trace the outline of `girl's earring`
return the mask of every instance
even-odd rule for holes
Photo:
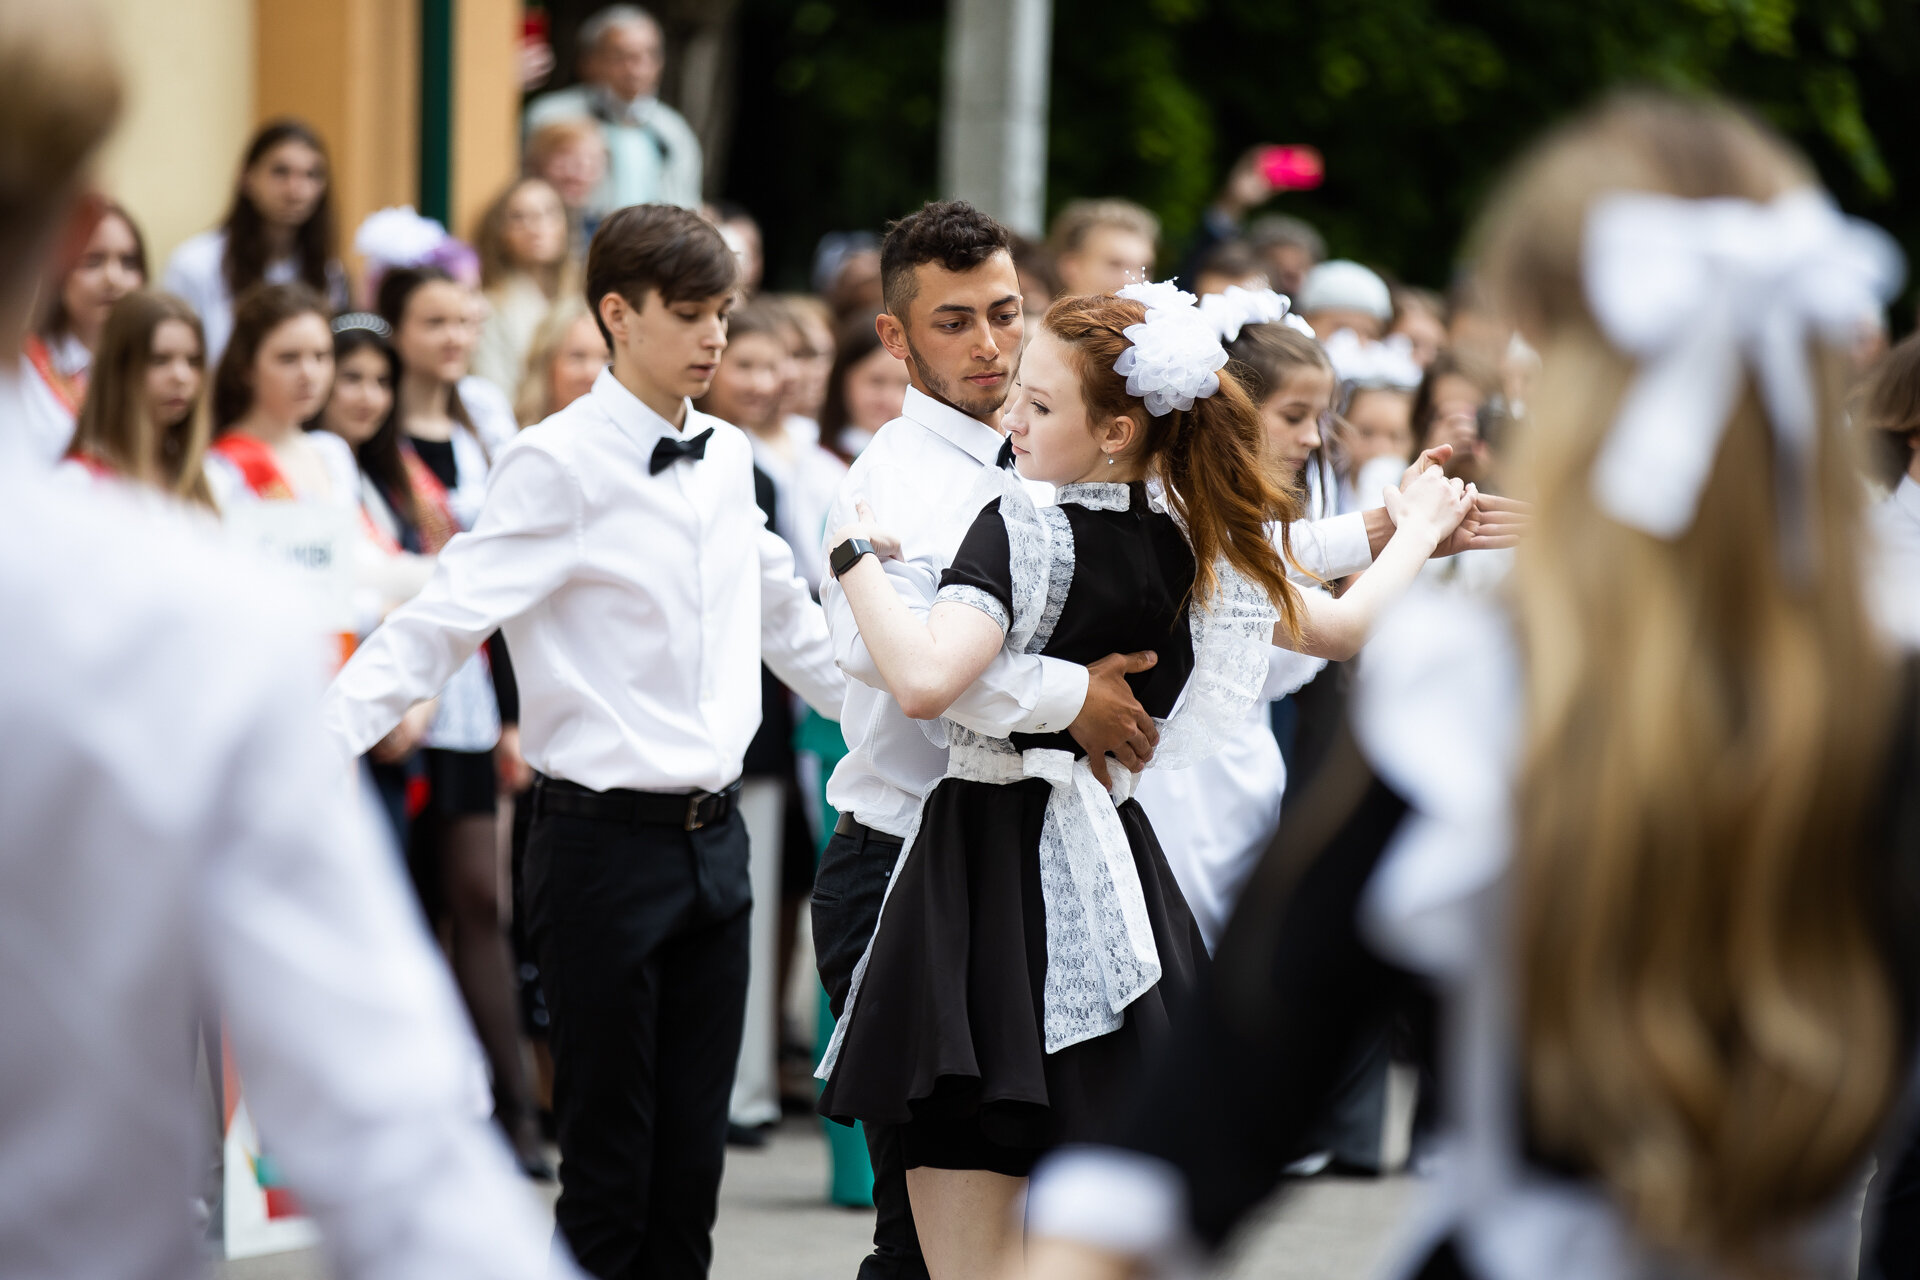
[[[1106,460],[1109,466],[1115,465],[1117,460],[1113,455],[1109,454]]]

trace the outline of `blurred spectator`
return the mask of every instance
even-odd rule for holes
[[[1447,474],[1489,489],[1494,461],[1487,430],[1498,411],[1499,382],[1494,370],[1468,354],[1451,349],[1441,352],[1428,369],[1413,402],[1412,425],[1415,443],[1408,456],[1409,461],[1420,452],[1444,444],[1453,445],[1453,455],[1445,467]]]
[[[1325,241],[1311,225],[1291,215],[1267,214],[1254,219],[1242,232],[1241,221],[1250,211],[1270,199],[1276,192],[1262,165],[1263,145],[1243,152],[1211,205],[1204,211],[1198,233],[1187,254],[1180,275],[1189,288],[1197,277],[1200,262],[1218,243],[1243,238],[1259,258],[1272,288],[1296,300],[1308,270],[1326,258]]]
[[[562,118],[533,130],[526,143],[524,166],[527,175],[547,182],[559,195],[568,214],[570,250],[581,262],[599,220],[592,203],[607,173],[607,146],[594,122],[577,118]]]
[[[509,393],[516,387],[534,331],[562,291],[571,288],[568,216],[559,195],[545,180],[525,177],[508,188],[484,213],[476,239],[480,265],[480,283],[490,309],[473,356],[473,373]]]
[[[1349,259],[1321,263],[1310,271],[1295,301],[1295,309],[1323,342],[1342,329],[1352,330],[1362,340],[1377,340],[1383,336],[1392,315],[1390,292],[1385,282],[1377,273]]]
[[[879,239],[868,231],[830,232],[823,236],[816,249],[812,278],[815,293],[823,297],[840,321],[853,314],[871,314],[882,306]]]
[[[589,391],[599,374],[608,366],[611,356],[604,336],[582,297],[570,294],[561,298],[542,320],[533,337],[514,400],[515,416],[521,427],[531,426],[564,408]]]
[[[217,364],[232,331],[235,302],[257,284],[301,281],[321,294],[335,311],[348,304],[346,275],[336,256],[336,236],[329,164],[324,145],[312,128],[297,120],[285,119],[268,123],[256,133],[246,151],[229,211],[219,227],[189,238],[173,253],[163,277],[163,286],[189,303],[203,319],[209,360]]]
[[[1911,335],[1892,348],[1871,373],[1859,398],[1855,417],[1863,429],[1872,470],[1869,478],[1887,496],[1872,508],[1871,519],[1879,550],[1873,601],[1884,625],[1907,645],[1920,645],[1920,335]]]
[[[1152,278],[1160,229],[1158,219],[1144,207],[1122,198],[1072,201],[1055,217],[1048,240],[1065,295],[1112,294],[1128,284]]]
[[[211,510],[213,505],[202,466],[210,434],[205,408],[206,371],[200,320],[181,299],[162,293],[138,289],[115,304],[101,332],[86,395],[77,420],[68,465],[96,475],[108,475],[140,483]]]
[[[706,207],[703,212],[716,227],[740,259],[742,268],[739,289],[742,297],[751,298],[760,291],[764,269],[764,244],[761,229],[757,221],[745,207],[733,201],[721,200]]]
[[[1498,366],[1506,357],[1514,330],[1512,326],[1494,312],[1481,287],[1472,276],[1463,273],[1449,289],[1446,299],[1447,334],[1446,347],[1481,365]]]
[[[1424,370],[1447,344],[1448,336],[1445,303],[1436,292],[1402,284],[1390,290],[1393,312],[1388,334],[1404,336],[1408,341],[1413,360]]]
[[[1202,296],[1224,292],[1229,285],[1251,290],[1264,290],[1271,286],[1262,261],[1244,241],[1234,239],[1224,241],[1214,247],[1200,260],[1193,277],[1193,292]]]
[[[143,237],[129,215],[116,204],[105,203],[79,257],[60,280],[46,288],[43,314],[24,346],[20,387],[23,430],[35,441],[37,452],[49,467],[66,454],[87,387],[93,355],[115,303],[148,281],[148,263]]]
[[[219,362],[212,391],[213,443],[205,466],[212,495],[223,512],[256,501],[297,501],[350,510],[358,507],[357,469],[349,449],[336,438],[308,435],[302,428],[326,403],[334,373],[327,299],[301,282],[258,286],[240,299],[228,345]]]
[[[838,331],[835,363],[829,375],[826,397],[820,419],[820,442],[850,464],[885,424],[901,416],[910,379],[905,363],[889,354],[881,343],[873,314],[848,318]]]
[[[811,295],[789,294],[773,299],[783,310],[787,321],[782,331],[788,342],[791,375],[781,404],[788,428],[802,432],[813,442],[818,442],[818,421],[826,395],[829,376],[834,363],[835,351],[831,309],[820,299]]]
[[[636,6],[622,4],[606,7],[587,19],[579,31],[582,84],[537,97],[527,108],[525,123],[528,133],[562,118],[588,118],[598,122],[609,156],[606,176],[591,204],[598,216],[633,204],[666,203],[697,209],[701,203],[702,157],[699,141],[683,117],[656,97],[664,65],[663,34],[655,18]]]
[[[1299,218],[1280,214],[1269,214],[1254,219],[1248,227],[1245,239],[1263,260],[1273,289],[1296,299],[1303,288],[1307,274],[1327,257],[1325,240],[1312,225]]]
[[[1063,290],[1054,256],[1045,246],[1026,237],[1015,235],[1013,239],[1012,256],[1022,295],[1023,312],[1030,325],[1036,323]]]
[[[495,640],[464,664],[440,693],[440,708],[423,741],[428,800],[413,829],[410,850],[429,916],[449,927],[449,959],[491,1066],[495,1118],[511,1140],[524,1170],[537,1177],[552,1177],[544,1158],[518,1033],[501,887],[507,867],[496,824],[503,776],[511,780],[524,768],[517,751],[517,697],[504,647]],[[492,459],[465,389],[475,337],[471,294],[466,286],[435,265],[392,268],[381,279],[378,294],[379,315],[390,326],[400,369],[395,419],[401,444],[424,464],[414,472],[416,487],[437,481],[433,496],[455,522],[454,532],[473,527],[484,496]]]

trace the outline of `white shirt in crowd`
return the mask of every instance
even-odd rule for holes
[[[51,468],[66,455],[73,439],[77,416],[23,354],[20,358],[17,393],[21,412],[19,421],[33,444],[30,456]],[[82,375],[91,369],[92,353],[74,336],[67,334],[55,338],[49,345],[49,356],[54,369],[65,378]]]
[[[204,1010],[219,1009],[244,1080],[248,1108],[326,1240],[330,1271],[342,1277],[535,1277],[547,1271],[552,1229],[471,1097],[478,1056],[471,1029],[379,827],[352,803],[315,713],[326,658],[318,646],[287,631],[282,589],[198,521],[131,487],[59,485],[21,462],[18,432],[4,432],[0,450],[0,724],[0,1000],[0,1273],[16,1280],[115,1275],[174,1280],[205,1274],[205,1251],[187,1208],[204,1172],[206,1105],[192,1094],[191,1027]]]
[[[771,478],[777,494],[774,516],[776,529],[794,550],[797,571],[816,595],[826,571],[822,540],[832,530],[825,527],[827,514],[849,469],[844,461],[818,444],[818,425],[811,420],[789,414],[781,425],[791,441],[791,453],[784,453],[750,434],[756,464]]]
[[[1906,646],[1920,649],[1920,483],[1911,474],[1903,475],[1893,493],[1872,510],[1870,520],[1878,544],[1874,579],[1870,584],[1870,595],[1883,625]]]
[[[854,463],[824,523],[827,536],[856,519],[856,502],[868,504],[878,525],[901,538],[902,557],[883,562],[890,580],[908,607],[923,618],[932,607],[941,577],[980,510],[972,501],[982,467],[994,467],[1005,438],[991,427],[910,387],[901,416],[884,426]],[[862,640],[846,597],[830,575],[821,588],[837,660],[849,677],[840,724],[849,752],[835,769],[826,791],[829,805],[880,831],[902,836],[910,829],[927,793],[946,772],[946,750],[930,739],[922,723],[908,719],[888,690]],[[978,732],[1006,738],[1011,732],[1063,731],[1077,717],[1087,694],[1087,668],[1057,659],[1001,652],[977,681],[949,709],[945,716]]]
[[[497,458],[485,505],[474,528],[447,544],[423,593],[390,615],[352,658],[324,699],[325,723],[350,755],[359,755],[386,733],[410,705],[433,694],[496,628],[507,636],[522,697],[521,750],[534,769],[585,787],[678,792],[721,789],[736,780],[761,711],[760,662],[826,715],[837,712],[845,689],[821,613],[794,572],[791,551],[765,524],[753,498],[750,447],[739,429],[687,407],[684,438],[713,431],[703,460],[682,459],[655,476],[648,467],[657,442],[680,434],[604,370],[589,394],[519,436]]]
[[[218,227],[196,235],[183,242],[169,258],[160,286],[186,301],[201,318],[206,344],[206,368],[210,379],[232,334],[234,302],[222,269],[227,243],[227,233]],[[299,279],[299,259],[288,256],[268,263],[263,274],[266,284],[285,284]],[[344,271],[336,261],[328,265],[328,301],[338,308],[347,300]]]

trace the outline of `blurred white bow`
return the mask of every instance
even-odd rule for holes
[[[1590,308],[1606,338],[1641,364],[1597,459],[1593,479],[1596,500],[1614,519],[1670,540],[1689,527],[1742,384],[1743,368],[1751,370],[1773,428],[1785,502],[1801,503],[1818,421],[1807,343],[1816,333],[1833,343],[1848,342],[1898,288],[1904,271],[1900,249],[1880,228],[1842,215],[1823,191],[1812,187],[1792,190],[1765,204],[1734,198],[1693,200],[1625,191],[1601,197],[1587,212],[1582,270]],[[1805,553],[1804,529],[1796,524],[1785,531],[1790,556]]]

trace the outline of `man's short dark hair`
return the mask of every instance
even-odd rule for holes
[[[731,293],[738,283],[739,262],[716,228],[692,211],[670,205],[644,204],[619,209],[601,222],[588,251],[585,297],[610,348],[613,340],[599,314],[598,304],[608,293],[617,293],[638,310],[649,288],[658,291],[664,303],[706,299]]]
[[[971,270],[1001,251],[1011,254],[1013,239],[1010,230],[965,200],[931,202],[888,226],[881,248],[882,293],[887,311],[901,320],[918,290],[913,268],[932,261],[955,273]]]

